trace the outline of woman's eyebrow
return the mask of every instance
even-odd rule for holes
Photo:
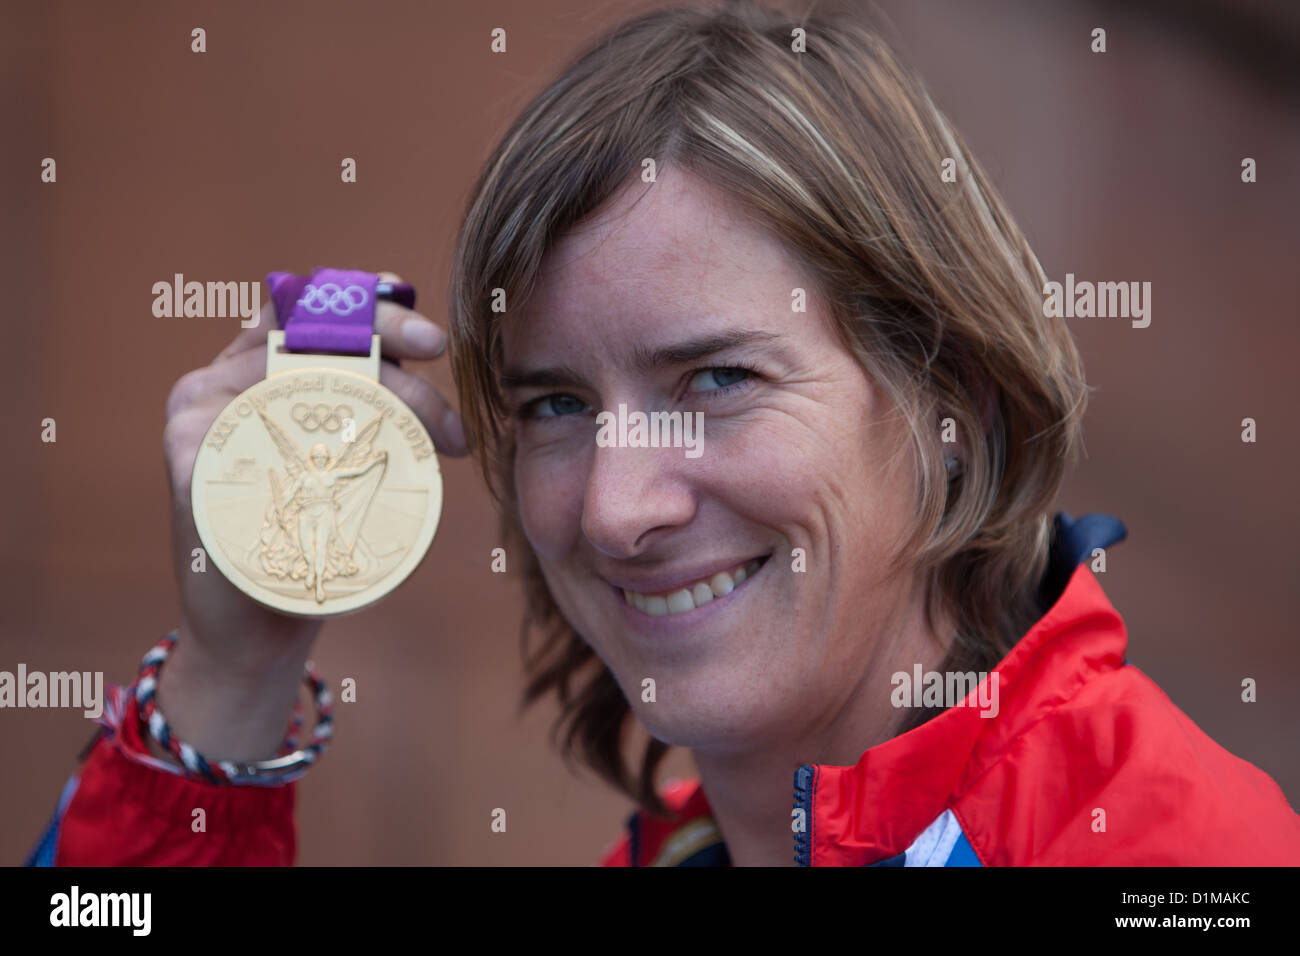
[[[632,365],[640,372],[647,372],[666,366],[689,364],[721,351],[728,349],[779,338],[777,333],[758,330],[730,329],[672,345],[655,348],[640,346],[634,348],[632,354]]]
[[[507,390],[517,388],[550,388],[584,386],[588,384],[584,376],[570,366],[562,366],[534,369],[529,369],[511,366],[504,369],[500,375],[500,388]]]
[[[780,338],[777,333],[758,330],[732,329],[661,347],[635,346],[631,353],[631,363],[636,372],[645,373],[667,366],[688,364],[724,350]],[[501,389],[524,388],[547,388],[584,386],[588,384],[585,376],[570,366],[560,366],[532,369],[513,366],[503,369],[500,375]]]

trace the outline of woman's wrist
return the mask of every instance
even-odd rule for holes
[[[178,640],[158,676],[157,703],[165,713],[172,732],[210,759],[245,762],[269,759],[279,753],[300,692],[304,669],[316,634],[284,637],[274,656],[255,666],[249,661],[214,658],[201,643],[192,639],[183,625],[178,630]],[[156,741],[150,740],[151,753],[166,752]],[[168,762],[177,763],[169,754]]]

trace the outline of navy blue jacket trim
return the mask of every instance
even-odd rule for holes
[[[73,774],[65,784],[53,814],[37,845],[31,851],[23,865],[27,867],[53,867],[56,863],[55,859],[63,816],[79,784],[79,774]]]
[[[816,784],[816,767],[812,765],[804,765],[797,770],[794,777],[794,809],[803,811],[802,830],[794,832],[795,851],[794,858],[796,866],[810,866],[813,816],[812,807]]]
[[[678,863],[678,867],[725,867],[731,865],[731,858],[724,842],[720,840],[705,847]]]
[[[906,852],[887,858],[863,865],[873,867],[905,867],[906,863]]]
[[[1091,513],[1074,520],[1067,512],[1058,512],[1054,518],[1049,562],[1040,587],[1040,601],[1045,611],[1057,602],[1078,565],[1089,558],[1095,548],[1106,548],[1125,539],[1128,531],[1121,521],[1107,514]]]
[[[627,825],[629,836],[629,867],[640,867],[640,823],[641,817],[640,812],[634,812],[630,818]]]

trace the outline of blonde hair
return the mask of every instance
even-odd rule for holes
[[[644,157],[679,165],[728,193],[739,207],[784,241],[816,279],[844,342],[908,421],[919,473],[914,526],[899,561],[913,562],[927,585],[927,617],[948,613],[958,633],[942,669],[991,669],[1043,611],[1037,591],[1048,557],[1050,506],[1081,447],[1081,422],[1088,393],[1079,356],[1063,320],[1042,315],[1042,268],[985,175],[925,91],[870,28],[850,13],[796,19],[748,0],[713,9],[695,6],[658,10],[623,23],[590,45],[523,112],[497,146],[475,186],[456,250],[450,289],[452,359],[466,428],[502,514],[506,535],[525,561],[528,612],[524,623],[525,705],[554,691],[562,708],[555,730],[564,754],[581,760],[650,811],[661,812],[653,774],[668,746],[652,738],[634,773],[623,759],[623,735],[630,709],[614,677],[560,615],[520,530],[512,478],[514,449],[498,383],[503,315],[491,312],[492,291],[501,288],[514,311],[527,301],[549,246],[638,175]],[[964,471],[949,476],[938,423],[950,417],[964,441]],[[794,29],[806,31],[806,52],[792,52]],[[950,158],[956,182],[940,176]]]

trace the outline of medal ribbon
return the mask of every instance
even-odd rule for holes
[[[280,329],[285,330],[285,348],[292,352],[355,354],[364,355],[370,352],[377,298],[396,300],[409,308],[414,305],[414,291],[410,286],[382,283],[377,274],[364,271],[317,268],[308,276],[282,272],[271,272],[266,276]]]

